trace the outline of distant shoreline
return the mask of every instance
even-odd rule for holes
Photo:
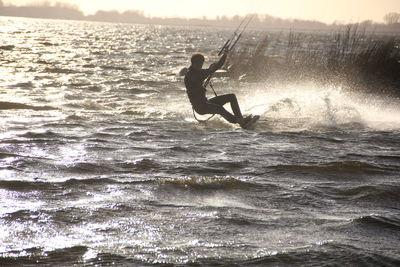
[[[158,25],[185,26],[218,27],[229,28],[237,26],[244,17],[242,16],[236,16],[230,17],[224,16],[213,19],[199,18],[149,17],[145,15],[143,11],[129,10],[124,12],[112,11],[98,11],[93,15],[86,15],[74,5],[60,3],[53,5],[48,4],[42,5],[19,6],[5,5],[0,1],[0,16],[7,17],[15,17],[45,19],[67,20],[99,22],[120,23]],[[369,31],[392,34],[400,34],[400,23],[384,24],[380,23],[376,23],[370,20],[353,23],[338,23],[328,24],[317,21],[294,19],[283,19],[265,14],[258,14],[248,28],[256,30],[270,30],[274,31],[278,30],[307,31],[320,31],[339,30],[348,25],[355,24],[359,25]]]
[[[129,24],[163,26],[171,26],[194,27],[202,27],[229,28],[233,28],[236,26],[230,25],[202,24],[195,24],[173,23],[162,23],[140,22],[121,22],[101,20],[79,19],[53,18],[40,17],[24,16],[14,16],[4,15],[0,14],[0,18],[11,18],[40,19],[49,20],[70,21],[83,22],[106,23],[125,24]],[[319,28],[311,29],[307,28],[279,27],[270,27],[266,28],[258,27],[253,27],[249,26],[249,30],[264,31],[270,31],[274,32],[281,31],[304,32],[308,32],[335,31],[340,30],[349,25],[356,25],[354,24],[344,24],[342,25],[338,25],[332,26],[325,28]],[[400,35],[400,28],[396,31],[388,29],[379,29],[370,27],[366,28],[366,32],[371,32],[383,34],[396,35]]]

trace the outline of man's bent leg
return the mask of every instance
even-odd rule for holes
[[[237,118],[243,118],[237,99],[236,95],[234,94],[227,94],[223,95],[217,96],[208,100],[209,102],[222,106],[229,102],[230,102],[231,107],[234,114]]]
[[[222,105],[218,105],[213,103],[208,103],[204,105],[203,105],[200,107],[195,108],[195,111],[200,114],[218,114],[231,123],[237,123],[237,117],[232,114],[225,109]]]

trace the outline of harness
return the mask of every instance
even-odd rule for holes
[[[216,114],[217,113],[212,114],[211,116],[206,119],[202,120],[198,118],[197,119],[196,113],[193,107],[192,106],[193,115],[196,120],[201,123],[202,123],[206,122],[213,118]],[[218,96],[211,82],[211,74],[207,80],[206,80],[205,84],[208,85],[206,84],[210,85],[211,88],[215,96]]]

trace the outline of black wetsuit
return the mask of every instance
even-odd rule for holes
[[[207,77],[223,66],[226,59],[226,55],[223,55],[218,62],[213,64],[207,69],[197,70],[190,66],[185,76],[184,80],[187,91],[188,96],[194,110],[199,114],[219,114],[227,120],[232,123],[237,123],[237,118],[241,118],[243,117],[240,110],[235,94],[228,94],[219,96],[209,99],[206,98],[206,90],[203,85],[204,82]],[[224,103],[225,104],[229,102],[231,103],[232,110],[235,115],[232,114],[223,108]]]

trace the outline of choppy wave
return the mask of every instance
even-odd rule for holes
[[[4,180],[0,181],[0,188],[10,190],[36,190],[41,189],[44,191],[51,190],[60,186],[68,188],[74,188],[77,186],[87,186],[96,185],[101,186],[107,184],[130,184],[134,185],[139,184],[151,184],[160,186],[170,186],[178,190],[182,188],[203,190],[212,189],[218,189],[222,190],[231,189],[261,189],[263,186],[256,183],[245,181],[232,177],[187,177],[178,179],[166,178],[155,178],[140,180],[134,180],[103,178],[93,178],[77,179],[73,178],[62,181],[46,181],[40,180],[34,181]],[[94,167],[90,164],[85,164],[83,165],[79,163],[75,165],[74,170],[79,172],[94,168],[99,168],[99,166]],[[269,186],[273,187],[275,186],[271,185]]]
[[[20,135],[18,136],[21,137],[32,139],[41,139],[62,138],[63,136],[64,135],[60,134],[54,132],[50,130],[48,130],[44,132],[30,132],[30,131]]]
[[[10,51],[14,49],[15,47],[15,45],[2,45],[1,47],[0,45],[0,50],[5,50]]]
[[[45,251],[41,248],[34,247],[21,251],[14,251],[2,256],[0,259],[1,266],[30,265],[35,265],[48,266],[61,264],[63,266],[80,264],[89,265],[98,265],[107,266],[111,265],[126,266],[136,265],[145,266],[161,266],[179,264],[177,265],[202,266],[321,266],[321,265],[334,266],[398,266],[400,262],[399,258],[383,255],[370,251],[350,246],[339,244],[326,244],[324,245],[279,252],[280,251],[260,252],[260,254],[268,254],[263,256],[249,256],[242,258],[234,258],[227,256],[222,256],[217,258],[207,257],[196,259],[176,259],[175,261],[166,259],[156,259],[149,257],[141,257],[138,255],[132,257],[118,254],[96,252],[85,246],[77,246],[49,251]]]
[[[390,168],[385,166],[381,166],[374,164],[366,162],[356,161],[345,161],[341,162],[336,162],[308,164],[290,165],[281,165],[271,166],[267,168],[280,172],[298,172],[304,174],[316,175],[317,176],[324,175],[329,175],[342,176],[343,180],[347,178],[342,175],[366,174],[372,175],[389,173],[397,170],[394,168]]]
[[[34,86],[35,85],[31,82],[21,82],[23,83],[19,83],[12,85],[11,86],[11,87],[20,88],[33,88]]]
[[[103,69],[119,70],[126,71],[124,70],[129,70],[129,68],[120,66],[113,66],[107,65],[103,65],[99,67]]]
[[[384,202],[390,205],[390,206],[394,206],[400,201],[400,197],[397,193],[400,187],[396,185],[387,184],[376,184],[372,185],[367,185],[351,186],[343,187],[339,186],[327,187],[320,187],[323,192],[333,198],[338,198],[347,199],[353,201]]]
[[[396,232],[400,230],[400,218],[393,216],[388,217],[376,215],[367,215],[369,216],[365,216],[355,219],[354,222],[364,227],[374,227],[384,229],[390,229]]]
[[[262,265],[267,266],[318,266],[322,265],[331,266],[395,266],[400,263],[400,259],[377,254],[373,252],[367,251],[354,247],[338,244],[326,244],[319,248],[313,248],[305,250],[300,249],[299,251],[291,251],[284,253],[277,253],[271,256],[266,256],[248,260],[241,261],[242,264],[250,266],[254,265],[258,266]]]
[[[79,73],[79,71],[77,70],[67,68],[51,67],[47,67],[41,72],[46,73],[51,73],[60,74],[64,74]]]
[[[75,188],[81,186],[91,186],[95,185],[102,186],[108,184],[112,184],[117,183],[117,181],[109,178],[93,178],[79,179],[71,178],[61,182],[54,182],[38,180],[34,181],[6,180],[0,181],[0,188],[5,189],[12,191],[29,191],[34,190],[51,191],[56,189],[60,189],[60,186],[64,186],[67,188]]]
[[[45,110],[55,110],[58,109],[50,106],[35,106],[26,104],[11,102],[6,102],[2,101],[1,103],[0,101],[0,110],[8,110],[29,109],[38,111]]]
[[[8,255],[2,255],[0,258],[0,264],[3,266],[38,266],[36,265],[45,266],[52,266],[56,265],[61,266],[65,266],[77,264],[83,264],[84,262],[82,257],[88,249],[87,247],[83,246],[77,246],[75,247],[58,249],[50,251],[45,251],[39,247],[34,247],[19,251],[11,251],[6,254]]]
[[[244,190],[254,188],[259,188],[262,186],[249,182],[240,180],[236,178],[230,177],[189,177],[181,179],[159,179],[151,181],[163,185],[170,185],[176,188],[176,189],[183,188],[198,190],[216,189],[217,190],[242,189]]]

